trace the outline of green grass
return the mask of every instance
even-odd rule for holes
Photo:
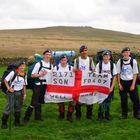
[[[44,121],[43,122],[39,122],[34,120],[34,113],[28,125],[23,127],[14,127],[13,122],[14,118],[12,116],[12,127],[11,134],[9,130],[10,129],[4,130],[3,131],[0,127],[0,140],[54,140],[125,140],[123,139],[131,140],[131,139],[135,140],[139,140],[140,138],[140,121],[133,118],[132,113],[132,104],[129,99],[129,116],[127,120],[121,120],[119,119],[120,113],[120,100],[118,92],[118,88],[116,87],[114,99],[113,98],[111,109],[112,120],[110,121],[106,121],[100,122],[96,120],[97,116],[97,111],[98,105],[96,104],[94,105],[93,114],[94,112],[94,117],[92,121],[86,119],[86,109],[85,105],[83,105],[82,110],[82,118],[79,122],[75,119],[75,115],[73,115],[74,120],[72,124],[65,119],[64,121],[57,120],[58,116],[57,105],[55,104],[44,104],[43,107],[43,111],[42,113]],[[2,114],[6,101],[5,96],[0,90],[0,116],[1,118]],[[20,118],[23,118],[24,114],[25,111],[30,102],[31,95],[31,91],[28,91],[28,93],[27,98],[22,109],[22,117]],[[5,68],[6,67],[2,67],[0,72],[0,76],[2,74]],[[140,87],[139,90],[140,92]]]

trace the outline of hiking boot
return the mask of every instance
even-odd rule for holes
[[[75,113],[77,121],[78,120],[82,119],[81,118],[81,105],[77,103],[75,107],[76,113]]]
[[[98,121],[102,121],[104,119],[103,115],[104,114],[100,112],[99,114],[98,112],[98,118],[97,119]]]
[[[58,117],[59,120],[63,120],[65,116],[64,113],[65,112],[61,113],[60,113]]]
[[[71,122],[73,121],[72,116],[72,112],[68,112],[67,115],[67,119],[70,123]]]
[[[20,119],[20,112],[15,112],[14,117],[15,115],[15,120],[14,124],[16,127],[21,126],[23,126],[23,124],[21,124]]]
[[[91,117],[93,117],[92,113],[93,105],[87,105],[87,109],[86,118],[90,120],[94,119]]]
[[[8,127],[7,123],[9,116],[10,115],[4,114],[3,113],[2,119],[2,123],[1,128],[3,129],[7,129]]]
[[[140,115],[135,115],[134,118],[138,119],[139,121],[140,119]]]
[[[39,105],[35,106],[35,120],[44,121],[42,120],[41,111],[41,104],[37,104]]]
[[[105,112],[105,118],[106,120],[110,120],[111,119],[110,114],[109,112]]]

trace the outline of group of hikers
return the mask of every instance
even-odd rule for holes
[[[8,127],[7,122],[9,117],[12,112],[14,112],[14,118],[15,116],[14,125],[19,126],[26,125],[29,121],[32,114],[33,110],[35,111],[35,120],[42,120],[42,104],[44,104],[44,97],[46,89],[48,82],[48,77],[50,73],[54,68],[60,71],[68,71],[70,68],[74,73],[78,70],[84,71],[87,70],[98,73],[105,73],[109,74],[111,79],[109,95],[103,102],[99,104],[98,113],[98,120],[101,121],[104,119],[109,120],[111,119],[110,110],[110,106],[114,91],[115,82],[117,81],[118,83],[119,90],[121,102],[121,119],[127,119],[128,115],[128,100],[127,98],[129,93],[131,101],[133,102],[133,117],[140,120],[139,107],[140,107],[139,102],[138,90],[137,85],[137,79],[139,71],[138,70],[138,65],[136,60],[130,56],[131,52],[129,47],[123,48],[121,52],[122,58],[120,58],[116,64],[111,60],[112,54],[110,50],[104,50],[101,55],[101,60],[95,66],[94,62],[92,58],[88,56],[88,49],[86,45],[82,45],[79,50],[80,56],[74,60],[74,64],[69,66],[68,61],[68,57],[66,54],[62,54],[59,58],[60,62],[59,64],[55,66],[51,63],[52,52],[49,48],[45,50],[42,55],[43,59],[35,64],[31,73],[31,76],[34,81],[32,91],[32,95],[30,104],[27,108],[21,123],[21,118],[20,116],[23,103],[26,97],[26,86],[28,86],[27,78],[25,72],[26,65],[24,61],[20,61],[16,63],[16,67],[15,71],[9,72],[3,79],[6,89],[7,103],[2,116],[2,122],[1,129],[7,129]],[[76,119],[80,121],[82,114],[81,109],[83,103],[71,101],[68,103],[67,120],[71,122],[73,119],[72,115],[75,110]],[[62,103],[58,103],[59,119],[63,120],[65,116],[65,102],[60,102]],[[87,109],[86,114],[86,118],[92,120],[93,116],[93,104],[87,104],[86,107]]]

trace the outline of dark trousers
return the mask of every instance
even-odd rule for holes
[[[82,114],[81,112],[81,108],[82,104],[79,102],[77,102],[75,106],[76,113],[76,117],[79,118],[81,118]],[[93,104],[89,105],[86,105],[87,110],[86,115],[87,118],[92,117],[92,114]]]
[[[35,106],[39,104],[43,104],[44,102],[44,97],[46,89],[46,85],[35,85],[33,89],[33,93],[31,102],[31,106]]]
[[[127,94],[129,93],[131,101],[133,102],[133,114],[135,118],[139,113],[139,99],[137,85],[133,91],[130,91],[131,83],[132,85],[132,80],[130,81],[124,81],[122,80],[120,81],[123,88],[123,91],[120,91],[121,103],[122,115],[127,116],[128,112],[128,96]]]
[[[113,97],[114,93],[114,90],[113,90],[104,101],[100,104],[99,103],[98,116],[98,120],[101,120],[105,118],[105,119],[110,120],[110,109],[111,101]]]
[[[33,89],[33,93],[30,106],[28,107],[25,113],[25,115],[24,120],[27,121],[29,120],[32,114],[33,110],[34,108],[35,110],[35,120],[41,120],[41,109],[42,111],[41,106],[41,104],[45,103],[44,102],[44,97],[46,89],[46,85],[35,85]]]

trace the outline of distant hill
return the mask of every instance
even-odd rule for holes
[[[68,50],[72,49],[76,51],[78,51],[80,45],[84,44],[88,46],[90,54],[97,53],[95,52],[101,48],[108,48],[115,52],[120,52],[121,48],[125,46],[129,46],[132,50],[132,51],[137,52],[138,49],[140,49],[140,35],[137,35],[128,33],[112,31],[110,30],[98,29],[90,27],[83,27],[57,26],[55,27],[51,27],[36,29],[28,29],[6,30],[1,30],[0,33],[0,47],[1,53],[0,57],[12,57],[19,56],[23,57],[23,56],[27,57],[35,53],[42,53],[42,52],[45,48],[49,48],[53,50]]]

